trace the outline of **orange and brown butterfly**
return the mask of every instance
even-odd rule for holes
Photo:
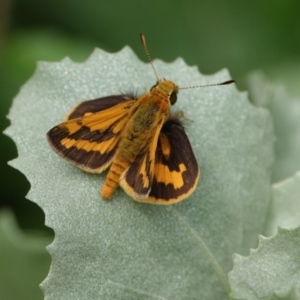
[[[57,125],[47,133],[47,138],[50,145],[55,152],[68,161],[86,172],[99,173],[109,168],[101,194],[103,198],[110,199],[119,185],[135,200],[143,203],[160,204],[166,205],[176,203],[186,198],[195,190],[200,174],[200,170],[191,146],[180,119],[183,113],[170,114],[171,106],[175,104],[179,88],[174,82],[165,79],[160,80],[153,66],[146,44],[145,36],[141,33],[141,40],[147,56],[157,78],[157,82],[148,93],[136,98],[129,95],[115,95],[82,102],[73,109],[67,116],[64,123]],[[232,83],[232,80],[214,85],[222,85]]]

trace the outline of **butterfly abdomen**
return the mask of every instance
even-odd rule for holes
[[[111,166],[108,173],[103,187],[101,193],[102,198],[110,199],[116,189],[119,185],[119,180],[121,176],[126,170],[133,162],[139,153],[143,145],[143,141],[135,139],[136,140],[129,140],[126,136],[119,142],[118,149],[114,158]]]
[[[119,185],[119,179],[121,175],[125,170],[127,166],[127,162],[118,161],[114,161],[111,166],[108,173],[103,187],[101,192],[101,196],[106,199],[110,199],[112,196],[114,192]]]

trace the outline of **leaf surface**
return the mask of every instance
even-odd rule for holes
[[[234,299],[260,300],[261,299],[299,299],[300,283],[300,256],[299,252],[300,244],[300,227],[292,230],[283,229],[279,228],[278,233],[274,236],[267,238],[261,236],[258,248],[251,251],[250,257],[244,257],[236,255],[234,258],[234,267],[229,276],[232,288],[232,295]]]
[[[49,275],[42,285],[46,299],[118,299],[123,295],[127,299],[226,299],[231,291],[226,273],[232,268],[232,252],[244,254],[257,243],[257,235],[263,230],[270,198],[270,168],[273,161],[273,143],[274,139],[270,115],[265,109],[255,107],[249,103],[246,93],[238,92],[235,85],[181,90],[174,109],[183,110],[187,118],[185,126],[201,170],[200,184],[190,198],[178,204],[167,207],[136,203],[119,188],[111,201],[106,202],[98,194],[106,175],[94,175],[85,173],[57,157],[48,146],[45,135],[50,128],[60,123],[72,107],[83,100],[132,91],[143,93],[154,84],[155,78],[150,66],[139,61],[128,47],[113,55],[97,49],[85,63],[79,64],[66,59],[57,63],[40,63],[34,75],[22,88],[15,100],[9,115],[12,124],[6,132],[16,142],[19,155],[11,164],[23,172],[31,183],[31,189],[27,197],[45,210],[47,225],[55,230],[55,240],[48,248],[53,261]],[[182,87],[213,83],[231,79],[227,71],[222,71],[212,76],[202,76],[196,68],[187,66],[181,58],[170,64],[154,61],[159,76],[172,80]]]

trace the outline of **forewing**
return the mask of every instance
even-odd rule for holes
[[[112,96],[115,98],[107,97],[84,102],[75,107],[68,117],[67,121],[51,129],[47,134],[48,141],[54,151],[67,160],[78,167],[86,171],[94,173],[100,173],[110,165],[116,150],[120,138],[120,134],[127,121],[128,111],[135,102],[135,100],[124,99],[124,96]],[[115,104],[111,107],[109,99]]]
[[[200,171],[190,143],[182,125],[178,119],[172,118],[167,121],[162,128],[159,138],[156,150],[154,174],[150,193],[148,198],[142,202],[147,202],[155,204],[161,204],[166,205],[178,202],[189,196],[195,189],[200,175]]]

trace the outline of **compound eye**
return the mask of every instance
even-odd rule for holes
[[[177,91],[173,91],[170,96],[170,100],[172,106],[173,105],[176,103],[177,99]]]

